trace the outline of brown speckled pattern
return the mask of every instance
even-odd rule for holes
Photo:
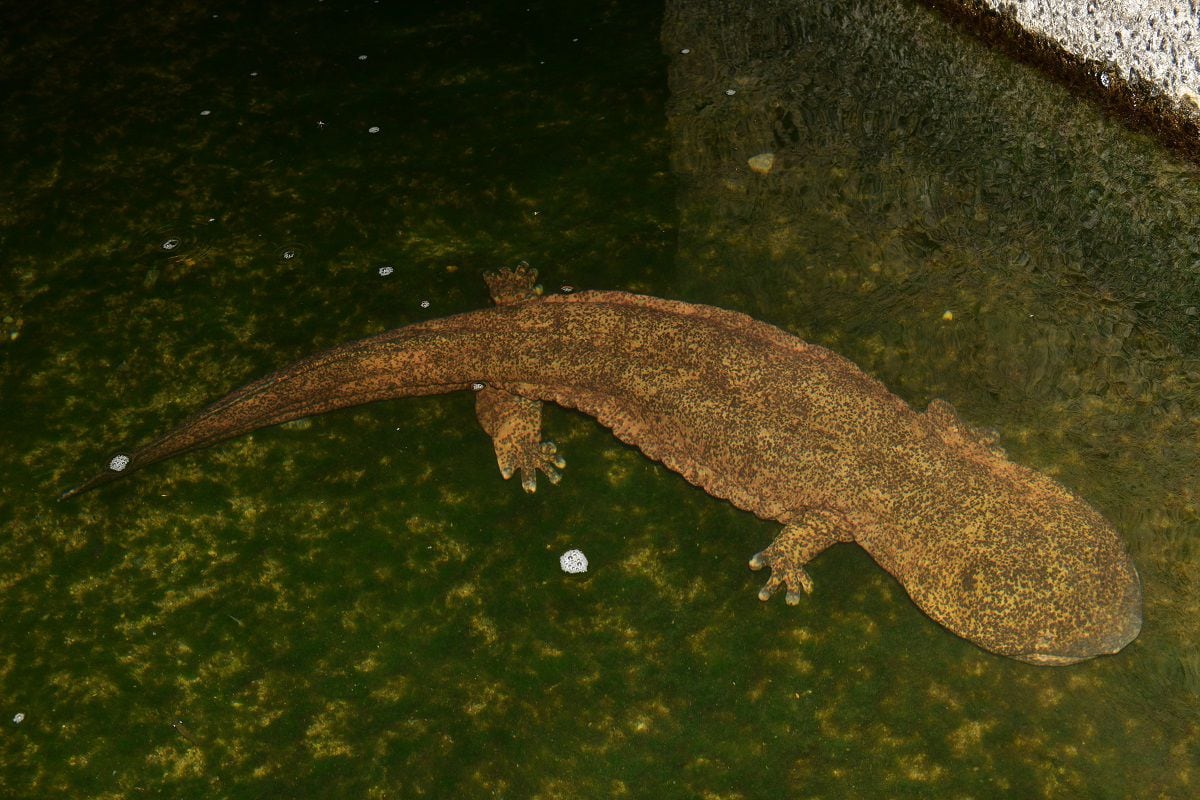
[[[130,456],[123,472],[106,471],[64,496],[80,493],[156,461],[272,424],[376,400],[463,390],[482,382],[478,414],[494,438],[502,472],[521,468],[523,481],[559,461],[552,450],[543,452],[532,401],[548,401],[592,415],[622,439],[718,498],[786,526],[778,539],[751,562],[773,570],[763,596],[785,586],[790,602],[812,587],[803,565],[834,541],[855,541],[896,577],[922,611],[953,632],[992,652],[1042,664],[1064,664],[1118,650],[1137,635],[1141,622],[1141,583],[1118,535],[1088,504],[1048,477],[1006,460],[994,438],[963,423],[949,405],[938,401],[920,414],[842,357],[740,313],[613,291],[535,298],[532,270],[517,270],[489,279],[497,307],[409,326],[322,352],[241,388]]]
[[[521,487],[530,494],[536,491],[538,471],[543,472],[551,483],[559,483],[565,462],[558,454],[555,443],[541,440],[541,418],[542,402],[476,383],[473,388],[477,386],[476,413],[481,426],[492,438],[501,474],[507,480],[518,470],[521,474]],[[523,263],[514,269],[488,273],[484,276],[493,300],[498,305],[508,305],[533,299],[542,293],[536,282],[536,271]]]

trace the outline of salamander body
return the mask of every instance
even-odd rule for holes
[[[475,390],[478,419],[492,439],[503,477],[519,472],[526,491],[535,490],[539,471],[557,483],[563,459],[541,436],[541,405],[547,401],[591,415],[620,438],[712,495],[784,526],[775,541],[751,559],[751,568],[769,567],[770,577],[758,596],[765,600],[782,588],[789,604],[813,589],[804,565],[834,542],[856,542],[899,581],[919,608],[947,629],[992,652],[1038,664],[1061,665],[1120,650],[1141,630],[1141,583],[1119,535],[1089,504],[1051,478],[1008,460],[992,437],[966,424],[941,400],[919,414],[847,359],[734,311],[625,293],[597,291],[547,297],[535,293],[533,270],[519,268],[487,276],[496,307],[407,326],[314,355],[234,391],[157,439],[111,459],[108,468],[63,497],[74,496],[152,463],[269,425],[354,405],[406,396]]]

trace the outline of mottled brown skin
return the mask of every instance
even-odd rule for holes
[[[771,568],[761,600],[782,588],[790,604],[813,587],[803,565],[836,541],[856,542],[901,583],[918,606],[940,624],[988,651],[1038,664],[1065,664],[1117,651],[1137,636],[1142,621],[1140,580],[1116,532],[1083,500],[1041,473],[1009,462],[991,438],[963,423],[948,404],[937,400],[920,414],[841,356],[741,314],[716,308],[617,292],[592,292],[537,298],[533,271],[522,267],[488,277],[497,307],[401,328],[317,354],[235,391],[160,438],[131,453],[123,470],[108,469],[63,496],[73,496],[157,461],[269,425],[376,400],[475,389],[479,419],[494,441],[498,463],[505,479],[520,470],[524,489],[533,491],[539,470],[556,483],[563,461],[540,434],[541,403],[550,402],[590,414],[624,440],[714,496],[785,526],[774,542],[751,560],[752,568]]]

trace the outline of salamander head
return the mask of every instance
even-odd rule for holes
[[[1132,575],[1127,578],[1121,597],[1114,602],[1097,609],[1086,625],[1057,631],[1052,628],[1030,648],[1011,653],[1011,657],[1034,664],[1053,666],[1067,665],[1098,656],[1116,654],[1138,636],[1142,626],[1142,588],[1135,568],[1130,564]]]
[[[940,549],[935,590],[913,598],[938,621],[986,650],[1035,664],[1060,666],[1119,651],[1139,634],[1142,623],[1142,590],[1139,576],[1117,532],[1088,504],[1050,478],[1006,461],[1002,478],[977,496],[965,499],[956,518],[959,535],[947,536]]]

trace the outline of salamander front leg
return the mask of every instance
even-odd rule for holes
[[[537,472],[542,472],[553,485],[561,479],[560,470],[565,467],[565,461],[558,455],[554,442],[541,440],[541,402],[491,387],[485,387],[476,392],[476,414],[483,428],[492,437],[498,465],[503,476],[507,481],[518,469],[521,473],[521,485],[526,492],[533,493],[537,487]]]
[[[800,590],[809,595],[813,589],[813,584],[804,566],[833,543],[853,540],[847,533],[839,534],[839,527],[828,514],[815,511],[805,511],[786,524],[783,530],[770,545],[751,559],[749,565],[752,570],[761,570],[764,566],[770,568],[771,575],[758,594],[760,600],[767,601],[781,586],[786,588],[785,600],[790,606],[800,603]]]

